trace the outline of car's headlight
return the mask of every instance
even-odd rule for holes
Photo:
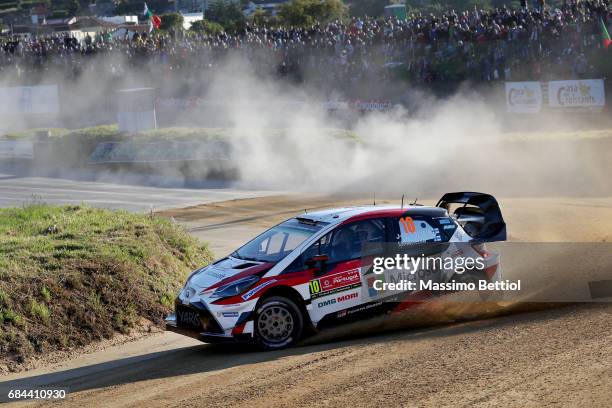
[[[234,296],[238,295],[245,291],[253,285],[260,280],[260,277],[252,275],[227,284],[219,287],[215,290],[211,296],[217,298],[222,298]]]

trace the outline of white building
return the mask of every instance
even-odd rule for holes
[[[193,13],[181,13],[183,17],[183,27],[186,31],[190,29],[192,24],[197,21],[203,20],[203,13],[201,12],[197,12]]]
[[[98,17],[102,20],[110,23],[117,24],[125,24],[129,23],[138,24],[138,16],[134,15],[126,15],[122,16]]]
[[[249,2],[245,9],[243,9],[243,13],[248,17],[253,15],[258,8],[264,11],[273,16],[278,12],[278,7],[282,4],[289,2],[291,0],[254,0]]]

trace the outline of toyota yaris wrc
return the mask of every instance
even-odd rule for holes
[[[485,259],[479,267],[460,273],[451,268],[439,267],[408,273],[410,277],[441,284],[482,280],[495,283],[501,279],[498,255],[487,251],[484,242],[506,240],[506,228],[497,201],[491,195],[467,192],[445,194],[434,207],[416,205],[397,207],[374,206],[343,208],[306,213],[287,220],[269,229],[226,257],[193,272],[176,298],[175,313],[166,318],[166,329],[208,342],[233,341],[253,342],[264,349],[278,349],[292,345],[306,333],[355,320],[405,309],[437,293],[433,290],[423,290],[413,287],[398,291],[379,290],[390,282],[398,282],[405,271],[387,270],[382,274],[374,271],[375,258],[386,256],[393,247],[401,253],[428,257],[443,254],[447,257],[471,256]]]

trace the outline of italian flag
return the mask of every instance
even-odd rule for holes
[[[606,50],[612,43],[612,40],[608,32],[606,25],[603,20],[603,19],[600,18],[600,26],[602,31],[603,39],[603,45]]]
[[[154,26],[157,29],[159,29],[161,24],[161,19],[158,15],[154,15],[149,9],[145,2],[144,5],[144,9],[143,13],[149,22],[149,31],[152,31]]]

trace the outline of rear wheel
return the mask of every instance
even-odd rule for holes
[[[273,296],[263,300],[257,308],[254,321],[255,331],[255,340],[258,346],[264,349],[269,350],[279,349],[289,347],[299,340],[302,335],[303,329],[303,317],[297,305],[290,299],[280,296]]]

